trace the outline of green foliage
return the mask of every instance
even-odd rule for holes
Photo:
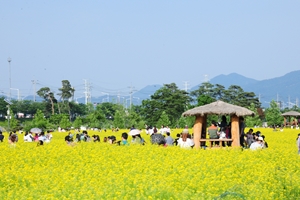
[[[199,104],[201,105],[205,105],[205,102],[209,102],[209,99],[205,99],[204,97],[211,97],[214,101],[217,100],[221,100],[228,103],[244,107],[246,107],[252,103],[254,103],[256,107],[260,107],[260,103],[258,99],[254,93],[252,92],[245,92],[241,87],[236,85],[232,85],[226,90],[224,86],[218,84],[214,85],[208,82],[203,82],[199,87],[199,89],[195,90],[190,93],[192,97],[196,98]],[[200,102],[204,102],[204,104],[202,103]]]
[[[180,128],[184,128],[187,124],[187,120],[186,119],[188,118],[181,116],[178,120],[176,124],[176,127]]]
[[[141,116],[134,111],[132,109],[130,112],[129,110],[128,116],[125,118],[127,118],[127,122],[129,123],[125,124],[128,126],[126,127],[131,127],[133,125],[137,128],[143,128],[145,123],[141,118]]]
[[[146,100],[142,101],[142,108],[141,113],[148,124],[155,125],[161,116],[163,111],[167,114],[171,124],[175,124],[178,119],[179,119],[181,115],[186,109],[191,100],[191,99],[186,91],[178,89],[178,88],[175,83],[170,83],[172,84],[166,84],[152,95],[150,100]]]
[[[19,122],[14,116],[14,114],[12,110],[10,108],[9,123],[9,131],[16,131],[20,129],[22,128],[19,126]],[[8,125],[8,119],[6,120],[7,122]]]
[[[247,108],[255,113],[255,116],[251,117],[253,116],[246,116],[245,119],[245,123],[247,127],[261,126],[262,124],[262,122],[259,115],[258,116],[257,108],[256,108],[254,103],[251,103],[249,108]]]
[[[104,114],[102,113],[101,106],[99,105],[97,105],[96,109],[92,111],[88,114],[86,118],[86,122],[87,122],[89,127],[97,128],[101,128],[101,124],[104,124],[105,123],[105,119],[106,119]]]
[[[67,115],[63,115],[63,116],[60,122],[60,127],[64,129],[68,129],[71,128],[72,125],[70,121],[69,122],[69,117]]]
[[[208,104],[209,104],[215,101],[215,99],[210,96],[206,95],[200,95],[197,99],[198,103],[197,106],[202,106]]]
[[[165,111],[163,111],[157,123],[157,126],[160,127],[163,125],[166,126],[170,126],[171,124],[168,116]]]
[[[41,110],[37,110],[36,114],[35,114],[34,118],[31,123],[30,128],[34,128],[35,127],[43,129],[46,129],[48,125],[48,121],[47,120],[44,116],[43,112]]]
[[[283,116],[281,116],[280,108],[279,107],[275,101],[273,99],[270,104],[270,107],[266,109],[265,113],[266,117],[266,118],[268,125],[281,125],[283,122]]]
[[[83,124],[81,117],[76,117],[76,118],[73,123],[73,127],[77,129],[79,129]]]
[[[49,122],[57,126],[59,126],[60,123],[64,115],[65,116],[69,116],[65,114],[53,114],[55,115],[51,115],[50,119],[49,117]]]
[[[124,112],[123,116],[119,110],[116,110],[114,117],[114,127],[123,128],[125,128],[125,118],[124,120],[125,116],[125,112]]]

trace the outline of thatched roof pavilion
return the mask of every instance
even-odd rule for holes
[[[284,124],[286,127],[287,122],[286,124],[286,118],[289,117],[296,117],[300,116],[300,113],[295,111],[288,111],[290,112],[286,112],[281,115],[284,116]],[[297,120],[296,118],[294,122],[297,126],[298,122],[297,124]]]
[[[230,115],[231,117],[231,129],[232,137],[233,141],[232,146],[240,146],[239,135],[239,117],[242,116],[254,116],[254,112],[246,108],[230,104],[219,100],[219,101],[214,102],[206,105],[197,107],[184,112],[181,116],[196,116],[196,118],[193,130],[194,134],[194,137],[195,147],[198,148],[200,147],[200,139],[202,138],[206,138],[206,131],[207,123],[206,121],[207,115],[211,114],[216,115]],[[205,134],[202,133],[204,132]]]
[[[295,111],[288,111],[290,112],[286,112],[281,115],[283,116],[300,116],[300,113]]]

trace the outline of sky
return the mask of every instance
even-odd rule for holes
[[[16,96],[19,91],[21,98],[27,95],[31,95],[41,87],[49,87],[53,92],[58,93],[58,89],[62,86],[61,80],[69,80],[75,91],[75,97],[84,97],[85,85],[89,87],[92,95],[99,95],[112,94],[129,95],[130,91],[140,90],[148,85],[176,83],[179,89],[184,89],[186,84],[190,88],[203,82],[207,76],[208,80],[221,74],[237,73],[246,77],[261,80],[278,77],[292,71],[299,70],[300,56],[300,1],[254,1],[175,1],[136,1],[66,0],[40,1],[14,0],[0,0],[0,23],[1,27],[0,36],[0,94],[8,94],[11,87],[11,96]],[[7,58],[11,58],[10,64]]]

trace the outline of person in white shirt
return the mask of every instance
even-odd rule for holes
[[[182,147],[180,148],[185,148],[189,149],[193,147],[194,145],[194,141],[192,139],[188,138],[188,136],[189,134],[187,129],[184,129],[183,133],[182,131],[182,135],[181,137],[178,141],[178,146]]]
[[[46,139],[45,142],[48,143],[50,142],[53,136],[52,135],[50,131],[48,130],[46,135]]]
[[[31,133],[26,132],[24,136],[24,142],[33,142],[34,139]]]
[[[41,132],[38,138],[39,141],[45,142],[46,141],[46,137],[44,133],[45,132]]]
[[[263,138],[262,137],[258,137],[255,142],[254,142],[250,145],[250,149],[252,150],[256,150],[264,148],[263,147]]]
[[[166,131],[165,127],[163,126],[165,125],[162,125],[160,131],[159,129],[160,134],[165,135]]]

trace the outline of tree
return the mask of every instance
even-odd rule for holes
[[[64,129],[69,129],[71,126],[71,122],[69,121],[69,117],[67,115],[63,115],[63,116],[60,122],[60,127]]]
[[[41,88],[41,89],[37,91],[37,94],[47,102],[50,102],[51,106],[52,116],[54,113],[54,103],[57,103],[57,101],[55,97],[53,91],[52,93],[49,87],[45,87]]]
[[[191,92],[190,95],[195,99],[197,99],[199,96],[204,95],[209,96],[213,98],[214,96],[214,88],[213,90],[214,85],[209,82],[203,82],[199,87],[198,89]]]
[[[182,113],[186,110],[189,103],[190,103],[191,99],[186,91],[178,89],[178,88],[175,83],[170,83],[172,84],[166,84],[161,88],[154,93],[151,97],[151,99],[143,100],[142,102],[142,106],[141,115],[147,120],[147,124],[152,125],[154,126],[157,122],[161,116],[161,115],[164,110],[170,120],[171,124],[175,124],[176,122],[180,117]]]
[[[88,114],[86,118],[87,124],[88,122],[89,127],[97,128],[101,128],[101,123],[103,124],[105,122],[106,118],[102,111],[100,107],[100,105],[97,105],[96,109]]]
[[[81,117],[76,117],[76,118],[73,123],[74,128],[79,129],[82,125],[83,124],[82,121]]]
[[[201,95],[197,98],[197,102],[198,100],[197,106],[202,106],[208,104],[209,104],[215,101],[216,100],[211,97],[207,95],[203,95],[205,94]]]
[[[125,128],[125,119],[124,121],[125,116],[123,113],[123,116],[119,110],[116,110],[114,117],[114,123],[113,123],[115,127],[121,128]]]
[[[170,121],[168,117],[168,116],[165,111],[163,111],[160,117],[160,118],[157,123],[157,126],[160,127],[163,125],[166,126],[170,126]]]
[[[42,129],[46,129],[48,125],[48,121],[47,120],[44,116],[43,112],[41,110],[37,110],[36,114],[34,115],[34,119],[32,120],[31,127],[29,128],[37,127]]]
[[[71,121],[71,115],[72,117],[69,101],[74,95],[75,90],[74,89],[71,85],[69,81],[67,80],[63,80],[62,83],[62,88],[59,88],[60,93],[57,94],[59,95],[61,100],[62,100],[63,104],[66,104],[67,105],[68,113]]]
[[[9,131],[16,131],[21,128],[19,126],[19,122],[14,116],[14,115],[13,111],[9,108],[10,112],[9,110],[10,113],[8,117],[9,117]]]
[[[245,118],[245,122],[247,126],[248,127],[261,126],[262,124],[262,122],[258,113],[257,108],[256,108],[254,103],[251,103],[249,107],[247,108],[250,110],[254,112],[256,114],[252,117],[253,116],[246,116]]]
[[[270,104],[270,107],[266,109],[265,113],[266,117],[266,118],[268,125],[281,125],[283,122],[283,116],[281,116],[281,113],[278,105],[273,99]]]

